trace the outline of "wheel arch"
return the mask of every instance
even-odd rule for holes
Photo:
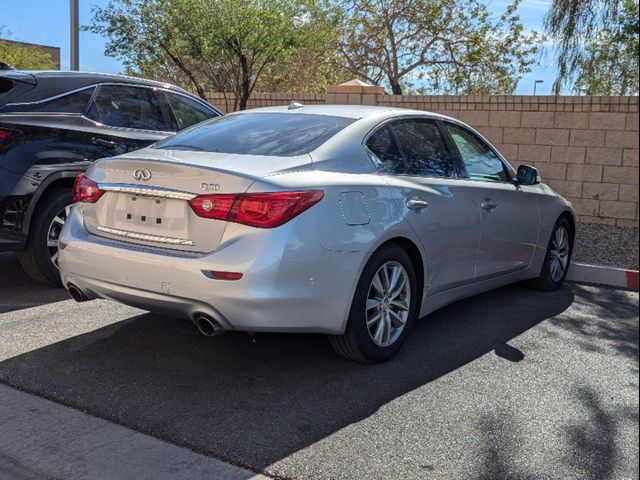
[[[394,237],[387,239],[376,248],[368,257],[365,263],[366,264],[374,254],[391,244],[397,245],[407,252],[414,266],[416,277],[418,284],[418,291],[421,292],[420,298],[421,302],[424,294],[425,279],[426,273],[426,260],[421,250],[413,240],[404,236],[394,236]]]
[[[77,175],[84,170],[68,171],[57,172],[46,177],[45,179],[34,193],[31,201],[27,209],[23,226],[23,232],[28,235],[34,214],[39,209],[46,194],[55,189],[60,188],[72,188]]]
[[[570,226],[571,230],[572,241],[575,240],[576,230],[576,222],[575,215],[569,210],[565,210],[559,215],[558,219],[562,219],[563,218],[567,220]]]

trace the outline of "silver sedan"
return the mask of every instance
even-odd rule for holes
[[[63,283],[76,300],[107,298],[147,310],[191,319],[206,336],[230,330],[326,333],[338,354],[353,360],[373,363],[388,359],[399,350],[414,320],[457,300],[514,282],[528,281],[533,287],[549,291],[560,288],[569,268],[576,222],[570,203],[540,181],[537,169],[524,165],[514,170],[503,156],[475,130],[454,119],[422,111],[362,106],[292,106],[252,110],[210,120],[137,152],[98,161],[75,181],[73,210],[60,237],[60,270]]]

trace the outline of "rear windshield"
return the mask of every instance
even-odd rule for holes
[[[156,143],[154,148],[173,150],[184,150],[272,156],[293,156],[306,154],[316,149],[330,138],[354,121],[354,119],[331,116],[295,113],[242,113],[217,118],[198,125],[166,140]]]

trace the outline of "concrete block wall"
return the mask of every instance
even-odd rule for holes
[[[289,93],[255,93],[249,98],[248,105],[248,109],[271,106],[282,105],[287,105],[294,100],[308,105],[313,104],[325,104],[325,94],[311,94],[307,93],[303,94]],[[227,94],[225,98],[225,93],[215,92],[207,92],[207,99],[210,103],[224,112],[229,112],[233,110],[233,102],[234,98],[233,94]]]
[[[287,104],[293,100],[306,104],[364,104],[415,109],[440,113],[462,120],[480,131],[505,155],[514,166],[524,163],[533,165],[540,170],[543,180],[572,202],[581,222],[639,228],[639,194],[638,97],[500,96],[438,96],[388,95],[381,93],[379,87],[355,87],[351,85],[329,87],[327,94],[254,94],[249,104],[250,108]],[[221,102],[222,94],[214,93],[209,98],[212,103],[226,110]]]

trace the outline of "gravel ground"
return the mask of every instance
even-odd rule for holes
[[[579,262],[623,268],[639,269],[639,230],[635,228],[624,228],[594,224],[578,224],[573,260]]]

